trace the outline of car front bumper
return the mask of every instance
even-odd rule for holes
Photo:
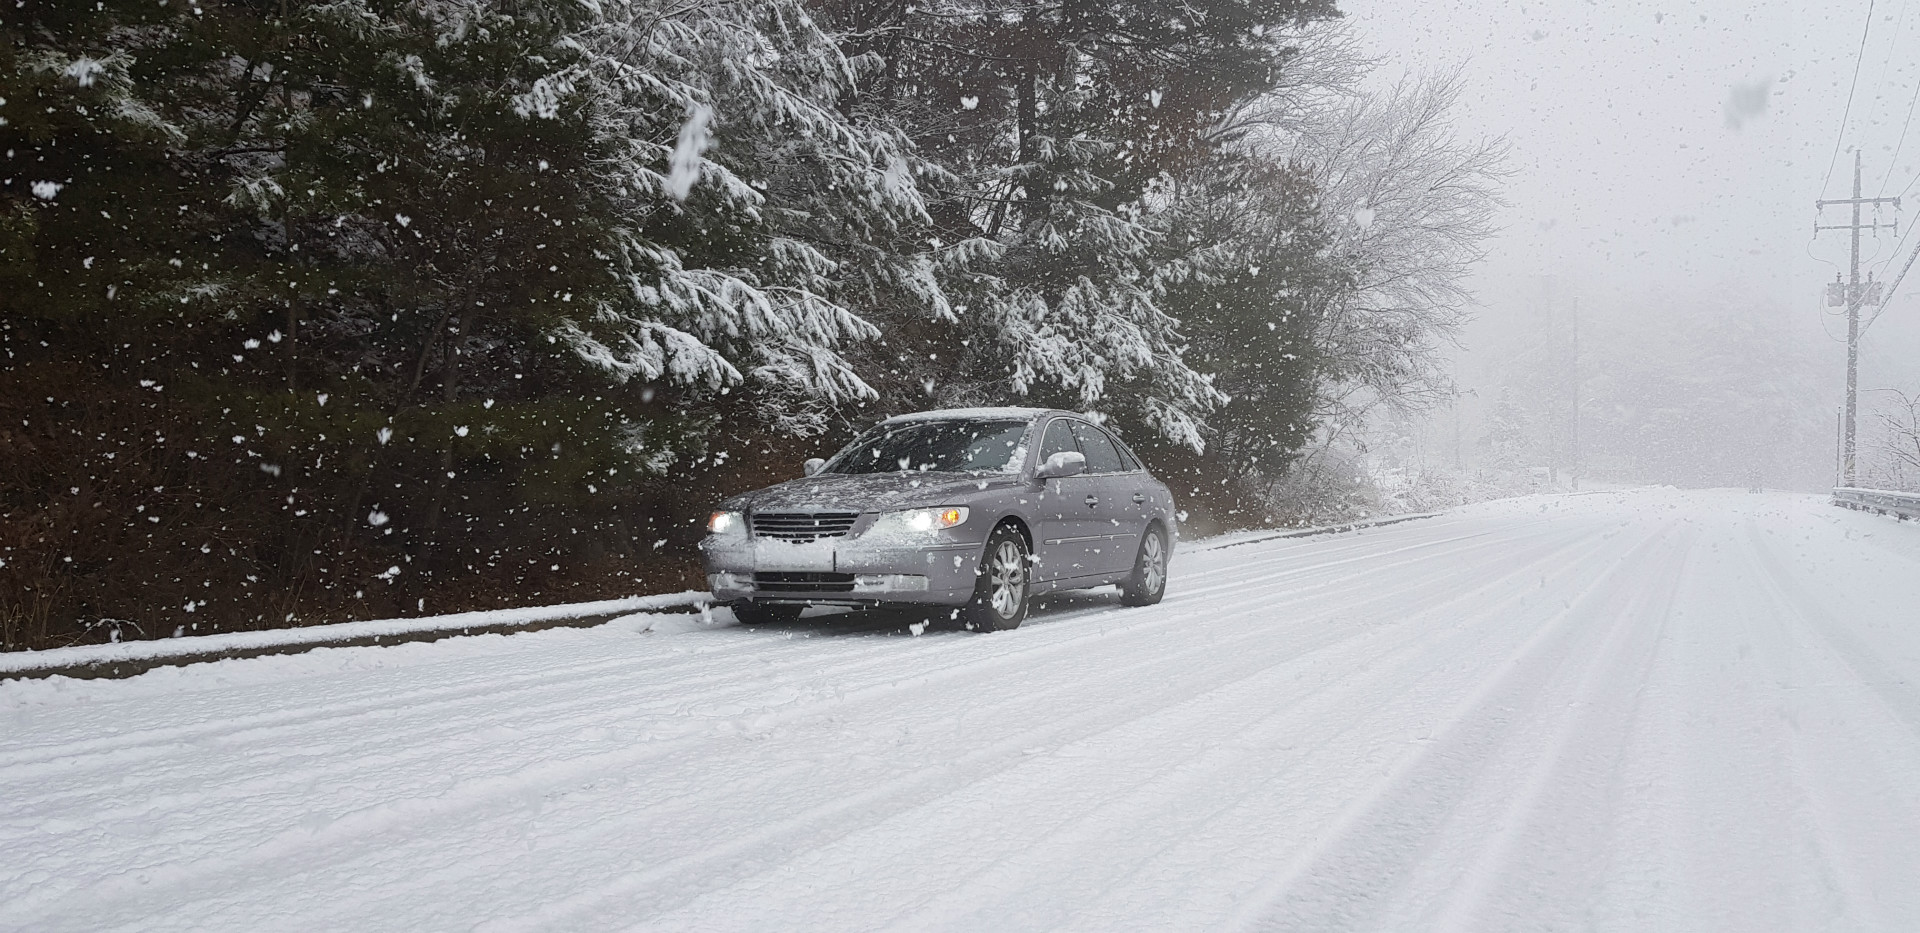
[[[897,604],[962,605],[974,594],[982,543],[940,540],[909,547],[872,546],[853,538],[826,538],[802,544],[763,538],[710,537],[702,543],[709,586],[718,601],[751,600],[764,603],[863,606]]]

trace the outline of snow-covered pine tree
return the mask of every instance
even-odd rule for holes
[[[914,180],[924,171],[897,130],[870,130],[845,103],[858,69],[796,4],[772,0],[699,9],[649,2],[369,0],[278,6],[208,0],[190,4],[25,4],[5,21],[3,269],[8,330],[8,404],[46,396],[55,412],[21,411],[33,462],[9,503],[55,502],[54,489],[84,476],[74,513],[8,511],[8,538],[47,541],[46,525],[81,520],[113,527],[74,551],[15,553],[0,570],[41,608],[5,608],[6,619],[133,618],[151,627],[284,623],[332,606],[357,615],[417,610],[423,597],[475,600],[474,578],[526,600],[598,559],[607,574],[637,566],[629,552],[692,533],[678,524],[701,506],[658,479],[669,468],[681,489],[733,453],[708,435],[732,404],[786,430],[809,424],[822,406],[872,396],[842,350],[875,332],[847,303],[884,287],[931,317],[947,313],[925,246],[911,246],[928,219]]]
[[[1319,214],[1318,191],[1302,172],[1235,152],[1225,152],[1169,188],[1160,213],[1167,225],[1157,274],[1165,311],[1179,320],[1190,341],[1185,357],[1193,368],[1208,375],[1224,397],[1204,421],[1204,451],[1186,452],[1155,444],[1145,445],[1149,456],[1196,510],[1245,516],[1240,521],[1258,521],[1264,513],[1265,479],[1283,474],[1317,428],[1315,397],[1329,360],[1317,339],[1329,306],[1343,298],[1349,284],[1324,257],[1329,238]]]
[[[1083,407],[1102,405],[1116,385],[1133,384],[1137,419],[1158,435],[1198,445],[1201,419],[1219,396],[1186,361],[1179,324],[1161,308],[1154,245],[1165,229],[1155,215],[1161,178],[1204,164],[1216,144],[1209,131],[1232,103],[1269,87],[1289,54],[1280,29],[1334,14],[1322,0],[1227,0],[1173,7],[1148,2],[995,4],[944,0],[918,5],[822,4],[859,52],[879,55],[886,63],[863,88],[908,127],[924,152],[959,182],[929,196],[940,236],[945,243],[990,242],[954,289],[967,312],[945,347],[949,380],[969,391]]]

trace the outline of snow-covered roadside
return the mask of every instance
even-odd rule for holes
[[[459,635],[478,629],[496,631],[512,627],[649,612],[693,611],[710,600],[709,594],[698,591],[556,605],[480,611],[411,618],[363,621],[251,632],[230,633],[0,654],[0,678],[35,675],[40,672],[152,662],[174,663],[231,656],[265,654],[425,634]]]
[[[55,676],[0,680],[0,714],[40,707],[132,701],[234,689],[271,689],[272,685],[318,678],[373,675],[406,676],[398,672],[419,668],[423,677],[439,676],[431,671],[508,662],[517,655],[582,650],[586,645],[611,640],[630,642],[633,636],[666,636],[737,625],[729,611],[704,608],[690,612],[642,611],[586,627],[564,627],[465,636],[373,646],[312,646],[295,653],[207,660],[187,666],[159,666],[134,676],[116,679]]]
[[[1300,528],[1268,528],[1234,531],[1181,542],[1180,549],[1190,551],[1206,551],[1277,540],[1346,533],[1442,516],[1444,510],[1423,513],[1386,515],[1332,524]]]
[[[1124,609],[1112,594],[1047,600],[1020,630],[988,636],[823,619],[796,625],[734,627],[726,611],[634,618],[590,628],[196,665],[115,681],[0,681],[0,930],[717,930],[1145,930],[1149,929],[1755,931],[1920,929],[1920,801],[1910,777],[1920,771],[1920,529],[1795,495],[1652,490],[1504,500],[1381,529],[1178,554],[1165,603]]]
[[[685,631],[711,627],[715,617],[700,610],[712,601],[710,592],[691,591],[560,605],[481,611],[401,619],[373,620],[241,633],[232,633],[0,654],[0,679],[91,669],[117,676],[133,676],[156,667],[308,651],[326,647],[356,647],[386,639],[427,634],[443,636],[508,634],[513,628],[571,620],[598,622],[622,621],[620,614],[640,613],[632,623],[656,632]],[[1242,531],[1185,542],[1182,549],[1209,550],[1263,541],[1347,532],[1437,516],[1438,512],[1380,517],[1311,528]]]

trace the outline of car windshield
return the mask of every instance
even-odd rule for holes
[[[845,474],[916,472],[1008,473],[1018,470],[1027,423],[1020,420],[920,420],[879,426],[838,453],[822,472]]]

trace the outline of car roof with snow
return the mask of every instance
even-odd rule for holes
[[[980,407],[976,408],[959,408],[919,412],[895,416],[885,419],[883,424],[928,420],[984,420],[1001,419],[1029,421],[1041,415],[1050,413],[1073,414],[1062,410],[1025,407]]]

